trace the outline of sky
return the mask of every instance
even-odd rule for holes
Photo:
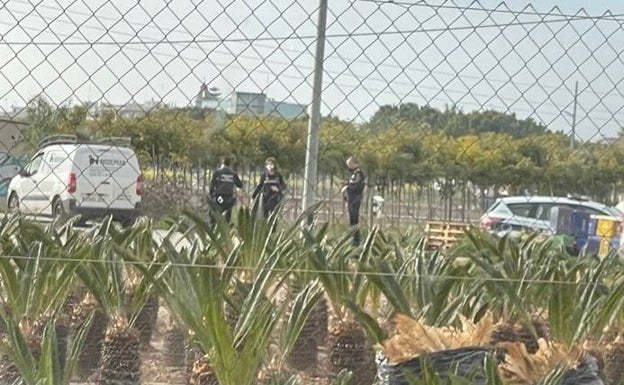
[[[623,85],[624,2],[618,1],[522,1],[329,0],[324,63],[322,113],[364,123],[383,105],[406,103],[428,104],[439,109],[450,105],[465,111],[495,109],[546,124],[552,129],[570,133],[576,98],[576,135],[582,140],[610,138],[618,134],[624,120]],[[274,100],[311,104],[318,0],[214,0],[210,1],[188,0],[92,0],[88,2],[63,0],[8,0],[0,4],[0,108],[7,111],[42,93],[57,105],[94,101],[117,103],[154,99],[180,106],[191,104],[203,81],[220,89],[225,97],[233,91],[262,92]]]

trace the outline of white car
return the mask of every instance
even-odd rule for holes
[[[551,223],[551,210],[556,207],[563,207],[593,215],[609,216],[618,219],[622,219],[622,213],[615,208],[598,202],[577,198],[540,196],[512,196],[497,199],[480,219],[480,227],[493,232],[504,233],[512,231],[535,231],[549,233],[556,232]]]
[[[40,148],[22,170],[9,182],[7,204],[9,211],[16,211],[38,216],[68,217],[80,214],[82,221],[113,215],[113,219],[123,222],[133,222],[141,211],[141,197],[143,193],[143,178],[137,157],[127,138],[110,138],[97,141],[83,141],[72,135],[60,135],[44,139],[40,144]]]

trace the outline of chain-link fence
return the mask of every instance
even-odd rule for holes
[[[320,102],[319,150],[311,160],[318,169],[314,196],[320,205],[315,218],[346,225],[353,222],[343,187],[361,180],[344,163],[350,157],[356,158],[365,178],[361,209],[357,212],[361,222],[399,230],[433,221],[477,223],[496,198],[512,195],[481,221],[483,226],[503,229],[548,226],[556,207],[614,217],[624,181],[624,142],[622,135],[623,15],[599,9],[574,11],[485,1],[329,0],[324,37],[318,40],[319,1],[246,0],[201,2],[126,1],[106,0],[92,2],[11,0],[0,5],[0,193],[5,210],[40,216],[69,217],[79,213],[83,221],[110,215],[127,224],[143,214],[158,219],[188,210],[207,216],[211,208],[223,210],[245,206],[283,204],[279,214],[288,222],[302,214],[309,130],[315,101]],[[158,352],[141,362],[150,382],[168,378]],[[180,331],[162,324],[155,344],[180,343]],[[322,74],[320,99],[312,99],[315,68]],[[180,367],[185,353],[179,345],[166,348]],[[324,57],[316,57],[318,43],[324,43]],[[223,159],[242,181],[242,188],[225,165]],[[87,368],[83,380],[94,374]]]
[[[87,217],[118,208],[120,217],[133,217],[145,182],[146,197],[166,194],[179,207],[200,201],[221,156],[233,156],[235,169],[249,174],[242,191],[250,194],[261,176],[265,158],[274,157],[290,188],[284,194],[293,215],[301,203],[305,164],[306,135],[315,61],[317,4],[264,1],[223,4],[157,4],[104,2],[96,6],[75,3],[14,1],[3,6],[1,96],[4,194],[16,196],[5,201],[25,211],[46,214],[80,212]],[[343,161],[351,154],[359,158],[368,186],[362,217],[391,225],[410,224],[434,219],[476,221],[497,195],[583,195],[611,205],[619,201],[620,172],[621,50],[616,43],[622,33],[620,16],[606,12],[599,14],[498,5],[365,0],[329,3],[323,66],[320,142],[316,199],[335,202],[326,206],[331,218],[342,218],[343,205],[340,187],[349,174]],[[93,159],[111,143],[85,147],[85,143],[126,136],[137,157],[126,151],[94,164]],[[31,162],[8,190],[8,182],[21,166],[42,150],[51,159]],[[57,138],[64,143],[41,150],[40,139],[59,134],[78,136]],[[49,163],[66,155],[68,163]],[[126,168],[113,165],[123,161],[132,163]],[[142,205],[153,207],[148,198]]]

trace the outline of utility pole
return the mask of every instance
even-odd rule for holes
[[[320,112],[322,87],[323,68],[325,44],[327,9],[328,0],[319,0],[315,62],[313,84],[313,92],[307,137],[306,156],[305,165],[303,193],[302,208],[304,212],[312,207],[315,201],[315,193],[317,182],[318,150],[319,144],[319,136],[321,116]],[[311,226],[313,222],[313,214],[309,213],[307,217],[307,225]]]
[[[575,84],[574,102],[573,106],[572,121],[571,131],[570,142],[570,147],[573,151],[575,149],[575,145],[576,125],[577,105],[578,99],[578,81],[576,81]]]

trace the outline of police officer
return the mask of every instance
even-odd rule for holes
[[[237,173],[233,171],[230,165],[230,159],[226,157],[222,158],[220,167],[213,173],[209,187],[209,193],[212,201],[216,206],[219,212],[223,213],[227,222],[229,223],[231,219],[231,211],[236,202],[235,191],[235,187],[242,188],[243,184]]]
[[[359,216],[360,207],[362,202],[365,185],[365,175],[360,168],[357,159],[353,156],[346,159],[346,164],[351,174],[348,180],[344,184],[342,188],[343,195],[348,204],[349,222],[353,235],[352,244],[357,247],[360,243]]]
[[[263,214],[265,219],[269,217],[270,213],[274,211],[282,200],[284,190],[287,188],[283,177],[278,170],[275,158],[270,157],[265,160],[265,171],[261,176],[260,180],[253,193],[251,198],[255,199],[261,192],[262,194]]]

